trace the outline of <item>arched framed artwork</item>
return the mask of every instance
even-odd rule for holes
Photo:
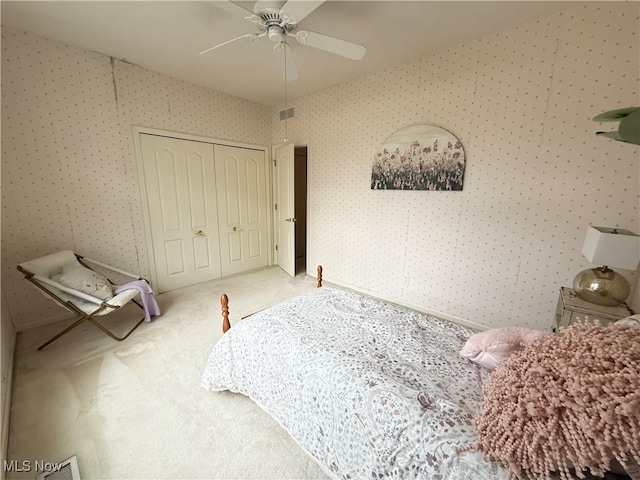
[[[462,191],[465,166],[465,153],[461,143],[455,136],[446,130],[432,125],[414,125],[397,130],[382,143],[375,154],[371,177],[371,189],[392,190],[421,190]]]

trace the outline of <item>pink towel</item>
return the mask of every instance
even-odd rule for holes
[[[136,280],[123,285],[117,286],[114,290],[114,294],[120,293],[126,290],[134,289],[139,291],[140,293],[146,322],[150,322],[152,316],[159,316],[161,312],[153,291],[148,283],[143,280]]]

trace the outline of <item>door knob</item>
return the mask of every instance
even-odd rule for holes
[[[205,235],[203,231],[201,230],[197,231],[194,235],[195,236],[201,237]]]
[[[231,229],[235,232],[239,230],[239,227],[235,226]]]
[[[295,222],[298,220],[295,218],[288,218],[284,221],[291,222]]]

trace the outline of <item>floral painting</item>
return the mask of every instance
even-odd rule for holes
[[[461,142],[451,133],[441,128],[430,125],[415,125],[398,130],[384,141],[376,153],[373,164],[371,179],[371,189],[406,190],[435,190],[462,191],[465,163],[465,155]]]

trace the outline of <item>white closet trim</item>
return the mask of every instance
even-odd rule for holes
[[[143,215],[146,246],[151,278],[149,280],[154,288],[158,284],[156,266],[152,241],[150,218],[147,201],[147,191],[144,177],[142,147],[140,138],[141,134],[161,136],[206,143],[217,145],[222,145],[263,151],[268,165],[271,165],[271,147],[261,145],[217,139],[213,138],[134,125],[132,129],[134,152],[136,159],[137,176],[140,196],[139,200]],[[268,264],[272,265],[274,261],[273,221],[269,215],[270,219],[267,225],[267,232],[269,257]],[[272,175],[272,168],[266,168],[267,180],[267,201],[269,206],[273,206]]]

